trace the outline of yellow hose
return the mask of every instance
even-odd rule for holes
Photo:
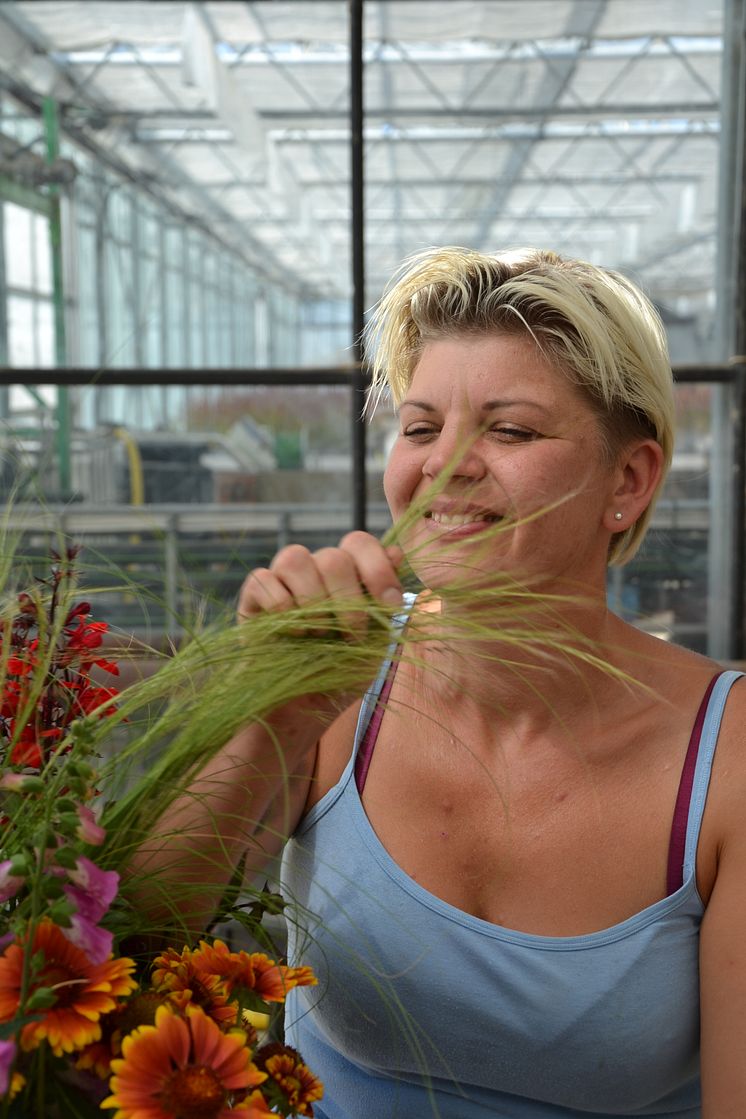
[[[130,477],[130,505],[137,506],[144,504],[144,478],[141,454],[136,442],[130,433],[124,427],[115,427],[112,434],[122,441],[126,449],[128,458]]]

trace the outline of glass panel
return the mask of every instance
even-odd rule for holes
[[[14,366],[22,366],[33,367],[36,363],[34,336],[34,323],[33,300],[19,296],[9,295],[7,305],[8,327],[8,347],[9,365]]]
[[[130,249],[115,242],[107,242],[105,249],[106,275],[106,303],[108,319],[108,352],[103,357],[103,365],[131,366],[135,363],[135,353],[134,342],[136,329],[133,302],[132,267],[132,254]]]
[[[189,366],[199,367],[205,364],[204,341],[204,334],[203,330],[204,314],[205,292],[198,280],[192,280],[189,285]]]
[[[79,357],[81,365],[95,367],[100,364],[100,356],[98,310],[98,290],[99,278],[97,274],[96,240],[95,231],[81,225],[78,229],[78,335]]]
[[[108,228],[107,232],[113,238],[123,243],[131,242],[132,226],[132,201],[129,193],[118,184],[116,189],[113,189],[109,195],[107,212]]]
[[[342,300],[320,300],[304,303],[301,308],[302,328],[300,333],[301,343],[301,363],[306,364],[342,364],[351,360],[350,346],[352,333],[350,303]]]
[[[716,466],[713,457],[723,453],[722,443],[713,443],[711,428],[712,388],[706,385],[687,384],[677,386],[676,394],[678,417],[677,440],[671,471],[655,511],[652,524],[640,551],[628,566],[610,569],[609,578],[610,607],[626,619],[659,636],[704,653],[708,653],[708,575],[712,549],[719,545],[710,532],[712,512],[711,475]],[[720,493],[715,500],[726,500],[726,494]]]
[[[205,341],[204,364],[208,366],[216,366],[220,364],[219,322],[218,315],[218,294],[213,280],[212,282],[205,282],[202,289],[202,294],[204,309]],[[205,258],[205,265],[212,259],[211,254]],[[209,276],[213,269],[207,268],[205,273]]]
[[[55,343],[54,308],[50,302],[36,301],[36,346],[37,362],[40,367],[51,367],[56,364]]]
[[[35,262],[34,288],[40,293],[51,294],[53,285],[52,278],[52,262],[49,224],[47,219],[39,215],[33,215],[33,235]]]
[[[167,351],[164,364],[178,367],[186,365],[185,338],[186,327],[185,320],[184,293],[184,279],[181,273],[168,269],[166,273],[166,289],[165,293],[166,303],[165,313],[166,317],[166,343]]]
[[[259,364],[255,346],[255,304],[256,292],[255,285],[244,276],[240,278],[237,288],[235,312],[233,318],[236,334],[235,361],[238,366],[252,367]]]
[[[140,322],[139,326],[142,342],[142,356],[146,366],[158,367],[163,364],[161,337],[162,320],[163,316],[160,260],[146,256],[140,259]]]
[[[32,289],[34,276],[34,262],[32,246],[32,225],[34,216],[31,211],[6,201],[3,206],[5,264],[5,276],[7,284],[12,287]]]
[[[184,249],[184,227],[168,224],[165,230],[165,246],[166,260],[168,264],[177,268],[181,269],[183,265]]]

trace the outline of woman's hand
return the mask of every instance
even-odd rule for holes
[[[259,568],[252,571],[244,582],[239,595],[238,618],[243,620],[265,612],[281,612],[311,604],[328,604],[328,611],[335,623],[353,638],[365,630],[365,612],[354,607],[363,603],[366,594],[388,607],[401,605],[402,589],[396,570],[403,557],[402,549],[395,545],[384,547],[373,535],[360,531],[353,531],[345,536],[337,547],[326,547],[314,552],[301,545],[294,544],[284,548],[277,554],[268,568]]]

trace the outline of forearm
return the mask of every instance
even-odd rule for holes
[[[370,669],[345,693],[308,695],[273,712],[265,724],[254,724],[239,733],[219,751],[187,791],[177,797],[152,835],[142,845],[131,867],[140,878],[140,903],[159,920],[169,912],[193,929],[208,924],[242,856],[246,859],[245,873],[251,877],[276,855],[302,815],[313,773],[319,739],[331,722],[362,693],[377,669],[377,653],[372,653]],[[344,537],[338,548],[324,548],[315,553],[296,545],[281,550],[268,568],[255,569],[246,579],[239,594],[238,619],[295,609],[311,602],[327,603],[330,622],[337,621],[350,643],[367,632],[366,600],[371,596],[384,605],[401,604],[402,589],[394,566],[402,561],[401,550],[394,546],[387,549],[367,533],[353,532]]]
[[[309,701],[278,714],[264,726],[253,725],[242,730],[226,744],[183,793],[176,798],[151,835],[143,843],[132,862],[131,871],[138,880],[135,890],[139,907],[151,914],[155,923],[181,922],[193,930],[204,928],[213,917],[225,889],[241,859],[245,858],[247,875],[256,875],[281,849],[302,814],[315,761],[316,744],[323,729],[323,713]]]

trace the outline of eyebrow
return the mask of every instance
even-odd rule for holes
[[[504,407],[520,405],[527,406],[547,414],[549,409],[535,401],[526,399],[495,399],[484,402],[480,409],[484,414]],[[438,409],[428,401],[414,400],[404,400],[399,408],[399,412],[406,407],[414,407],[428,413],[435,413]]]

